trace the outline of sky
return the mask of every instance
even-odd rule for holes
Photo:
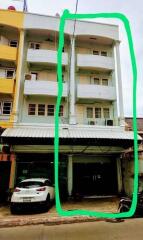
[[[79,0],[77,13],[88,13],[111,12],[119,12],[125,14],[129,21],[132,33],[134,47],[137,64],[138,73],[137,84],[137,117],[143,117],[143,1],[141,0],[88,0]],[[125,31],[123,25],[119,20],[115,20],[111,19],[107,21],[107,19],[102,19],[101,22],[114,24],[118,24],[119,26],[121,44],[120,45],[121,66],[122,76],[123,95],[124,107],[124,115],[127,117],[133,117],[133,101],[132,97],[133,93],[133,79],[131,65],[127,40]],[[75,13],[76,0],[69,0],[71,1],[64,0],[27,0],[28,10],[30,12],[43,14],[50,15],[54,15],[58,12],[61,16],[64,10],[68,8],[71,13]],[[11,5],[15,6],[17,10],[22,10],[23,0],[0,0],[0,9],[4,8],[4,9]]]

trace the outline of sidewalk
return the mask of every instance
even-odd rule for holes
[[[103,219],[101,219],[94,217],[83,216],[67,217],[62,217],[58,215],[54,205],[48,212],[44,213],[34,214],[35,213],[29,214],[25,214],[11,215],[10,211],[8,206],[3,206],[1,207],[0,208],[0,227],[11,227],[29,225],[44,224],[49,225],[68,224],[70,223],[99,221]],[[82,209],[87,210],[104,212],[115,213],[117,212],[118,205],[119,199],[115,198],[113,199],[90,199],[82,200],[78,202],[70,201],[67,202],[62,204],[63,211],[64,210],[78,210]]]

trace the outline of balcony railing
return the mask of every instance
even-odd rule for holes
[[[24,94],[27,95],[35,95],[48,96],[46,95],[51,96],[57,96],[58,94],[58,83],[53,81],[48,81],[44,80],[46,81],[38,80],[25,80],[24,89]],[[67,97],[67,83],[63,83],[63,97]]]
[[[114,63],[114,61],[112,57],[108,57],[96,55],[86,54],[77,54],[77,66],[83,68],[91,68],[89,69],[93,68],[109,70],[113,70],[115,68]]]
[[[28,62],[37,63],[43,63],[47,64],[45,63],[57,64],[57,51],[52,50],[36,49],[28,49],[27,60]],[[67,65],[68,63],[68,55],[67,53],[63,53],[62,56],[62,63],[63,65]]]
[[[12,79],[0,78],[0,93],[7,94],[13,94],[14,90],[14,79]]]
[[[0,44],[0,59],[3,60],[12,61],[16,61],[17,55],[17,48],[8,46],[9,45],[4,45]]]
[[[114,86],[105,86],[86,84],[78,84],[77,89],[77,98],[80,99],[80,98],[85,99],[93,99],[108,100],[112,100],[110,101],[116,100],[116,90]]]

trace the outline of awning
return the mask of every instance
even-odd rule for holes
[[[133,145],[134,135],[132,131],[126,131],[118,127],[115,127],[97,128],[91,126],[87,127],[82,127],[73,126],[69,127],[65,127],[59,128],[59,136],[60,144],[65,145],[79,145],[87,143],[93,146],[96,145],[113,145],[115,146],[121,143],[126,146],[126,145],[131,146]],[[54,135],[55,137],[54,128],[52,127],[42,127],[38,128],[34,127],[17,127],[13,128],[9,128],[4,131],[1,136],[2,140],[2,143],[13,144],[11,145],[28,144],[35,145],[39,144],[43,145],[44,144],[53,144],[54,142]],[[141,141],[142,137],[138,136],[138,140]]]

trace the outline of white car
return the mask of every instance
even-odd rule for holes
[[[49,179],[39,178],[30,178],[32,179],[27,179],[20,182],[18,186],[15,188],[11,198],[10,209],[13,214],[19,209],[25,206],[26,207],[27,206],[28,207],[33,205],[35,206],[39,205],[39,207],[41,206],[47,209],[49,207],[50,201],[51,203],[54,199],[55,195],[54,187]]]

